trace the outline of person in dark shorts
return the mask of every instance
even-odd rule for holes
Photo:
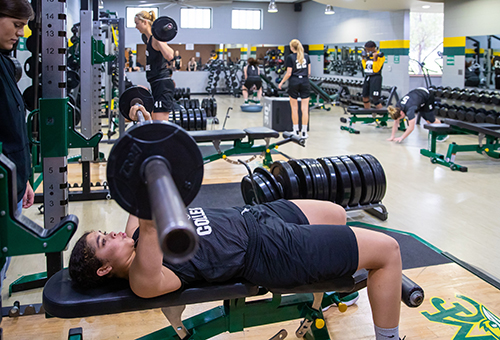
[[[492,64],[494,71],[494,75],[495,89],[500,90],[500,55],[495,55],[492,59]]]
[[[178,71],[181,70],[182,66],[182,59],[180,55],[178,50],[176,50],[175,53],[174,60],[173,58],[174,64],[174,69]]]
[[[249,103],[248,96],[249,98],[249,91],[255,86],[257,90],[257,99],[259,104],[262,96],[262,80],[260,76],[260,72],[259,68],[258,63],[254,58],[249,58],[246,65],[243,70],[244,74],[245,82],[242,86],[242,91],[245,102],[245,105]]]
[[[347,227],[345,210],[340,206],[329,201],[299,200],[281,200],[260,205],[218,209],[190,207],[187,212],[199,236],[199,249],[191,260],[180,264],[172,264],[165,262],[159,245],[155,222],[130,216],[124,233],[94,231],[85,233],[77,242],[72,252],[69,264],[70,276],[75,284],[87,288],[98,286],[110,277],[127,278],[133,292],[143,298],[155,297],[178,290],[184,285],[207,282],[224,282],[231,279],[244,279],[267,288],[287,288],[321,282],[345,275],[352,275],[357,269],[364,268],[370,271],[368,278],[368,291],[376,333],[393,335],[397,340],[401,295],[402,267],[398,242],[385,234],[361,228]]]
[[[173,72],[169,69],[169,61],[174,58],[174,51],[167,43],[156,40],[152,35],[152,24],[156,18],[154,12],[142,11],[135,15],[135,19],[136,29],[146,36],[147,45],[146,50],[146,65],[145,67],[147,80],[150,84],[152,93],[155,103],[153,114],[153,120],[164,120],[168,121],[169,115],[173,110],[174,106],[174,99],[175,85],[171,77]]]
[[[388,141],[393,141],[400,143],[412,133],[415,127],[417,119],[415,118],[418,112],[424,120],[431,124],[436,123],[442,123],[436,117],[434,111],[434,105],[435,97],[426,88],[420,87],[411,91],[406,95],[394,106],[388,106],[388,113],[395,122],[392,128],[392,133]],[[408,127],[401,137],[395,138],[395,135],[401,119],[406,117],[408,120]],[[439,136],[438,141],[442,142],[446,140],[449,136]]]
[[[310,89],[309,78],[311,71],[311,65],[309,55],[304,53],[304,49],[300,41],[294,38],[290,43],[291,54],[287,56],[285,63],[287,70],[283,78],[278,87],[281,89],[283,84],[289,79],[288,92],[290,99],[291,112],[292,116],[293,132],[303,138],[308,138],[307,129],[309,118],[309,105]],[[299,130],[298,103],[297,98],[301,97],[302,128],[300,132]]]
[[[385,61],[385,57],[383,53],[379,51],[376,45],[373,41],[367,41],[364,46],[364,50],[362,54],[362,64],[364,71],[365,77],[363,85],[362,93],[364,108],[367,109],[371,109],[371,101],[378,109],[382,108],[382,104],[380,100],[382,85],[382,69]]]

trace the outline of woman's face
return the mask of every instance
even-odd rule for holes
[[[11,50],[20,37],[24,37],[24,27],[27,23],[29,19],[19,19],[8,17],[2,17],[0,20],[0,49]]]
[[[179,56],[179,52],[177,49],[175,52],[175,56]]]
[[[136,17],[135,17],[134,21],[135,21],[136,28],[141,34],[145,34],[148,33],[147,27],[148,29],[148,24],[146,20],[142,20]]]

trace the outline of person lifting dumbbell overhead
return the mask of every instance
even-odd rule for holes
[[[135,15],[135,19],[136,29],[146,37],[145,42],[147,44],[146,51],[146,68],[145,66],[147,80],[150,84],[152,93],[155,101],[155,107],[152,114],[154,120],[164,120],[168,121],[169,115],[173,110],[174,106],[174,97],[175,85],[171,77],[173,72],[169,68],[169,63],[174,57],[174,51],[167,43],[165,39],[160,40],[152,33],[155,33],[152,27],[156,19],[154,12],[141,11]],[[167,17],[158,18],[162,20]],[[161,24],[164,22],[158,22]]]
[[[290,43],[290,49],[292,53],[286,59],[285,65],[287,70],[278,87],[282,89],[283,84],[290,78],[288,90],[290,101],[293,129],[293,133],[294,133],[302,138],[308,138],[307,129],[309,118],[309,107],[310,87],[309,78],[311,71],[311,65],[309,55],[304,53],[304,49],[300,41],[294,38]],[[302,126],[301,132],[299,130],[298,101],[299,96],[301,99]]]
[[[260,71],[258,66],[258,62],[253,58],[249,58],[246,65],[243,70],[244,74],[245,82],[242,86],[242,91],[245,102],[245,104],[249,104],[249,91],[255,86],[257,89],[257,104],[259,104],[262,96],[262,81],[260,77]]]
[[[377,109],[381,109],[382,107],[380,100],[382,85],[382,76],[381,74],[385,58],[384,54],[378,50],[374,41],[367,41],[364,46],[364,50],[362,53],[362,64],[365,77],[363,85],[362,93],[364,108],[369,110],[371,107],[371,102],[375,105]]]
[[[391,118],[395,120],[392,130],[391,136],[387,141],[394,141],[400,143],[410,135],[413,131],[417,122],[416,115],[418,113],[430,124],[437,123],[441,123],[436,117],[434,111],[434,103],[435,99],[433,94],[431,94],[426,88],[420,87],[411,91],[406,95],[394,106],[388,106],[387,110]],[[401,137],[395,137],[400,121],[405,118],[408,118],[408,127]],[[443,142],[449,137],[447,136],[439,136],[437,141]]]

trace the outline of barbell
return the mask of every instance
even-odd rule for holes
[[[198,237],[193,225],[188,219],[185,208],[195,197],[200,189],[203,177],[203,158],[195,141],[187,132],[177,125],[162,121],[146,121],[142,121],[130,128],[126,132],[114,145],[109,155],[107,169],[107,179],[111,195],[121,207],[131,214],[143,219],[153,219],[156,224],[160,246],[164,254],[164,259],[172,263],[179,263],[189,260],[195,253],[198,247]],[[148,105],[153,96],[143,87],[131,87],[124,92],[119,100],[121,113],[135,105]]]

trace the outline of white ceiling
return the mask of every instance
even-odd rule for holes
[[[314,0],[317,2],[327,5],[327,4],[339,7],[362,10],[379,11],[392,11],[409,9],[415,11],[443,12],[443,4],[444,0]],[[426,5],[431,7],[428,10],[421,7]]]

